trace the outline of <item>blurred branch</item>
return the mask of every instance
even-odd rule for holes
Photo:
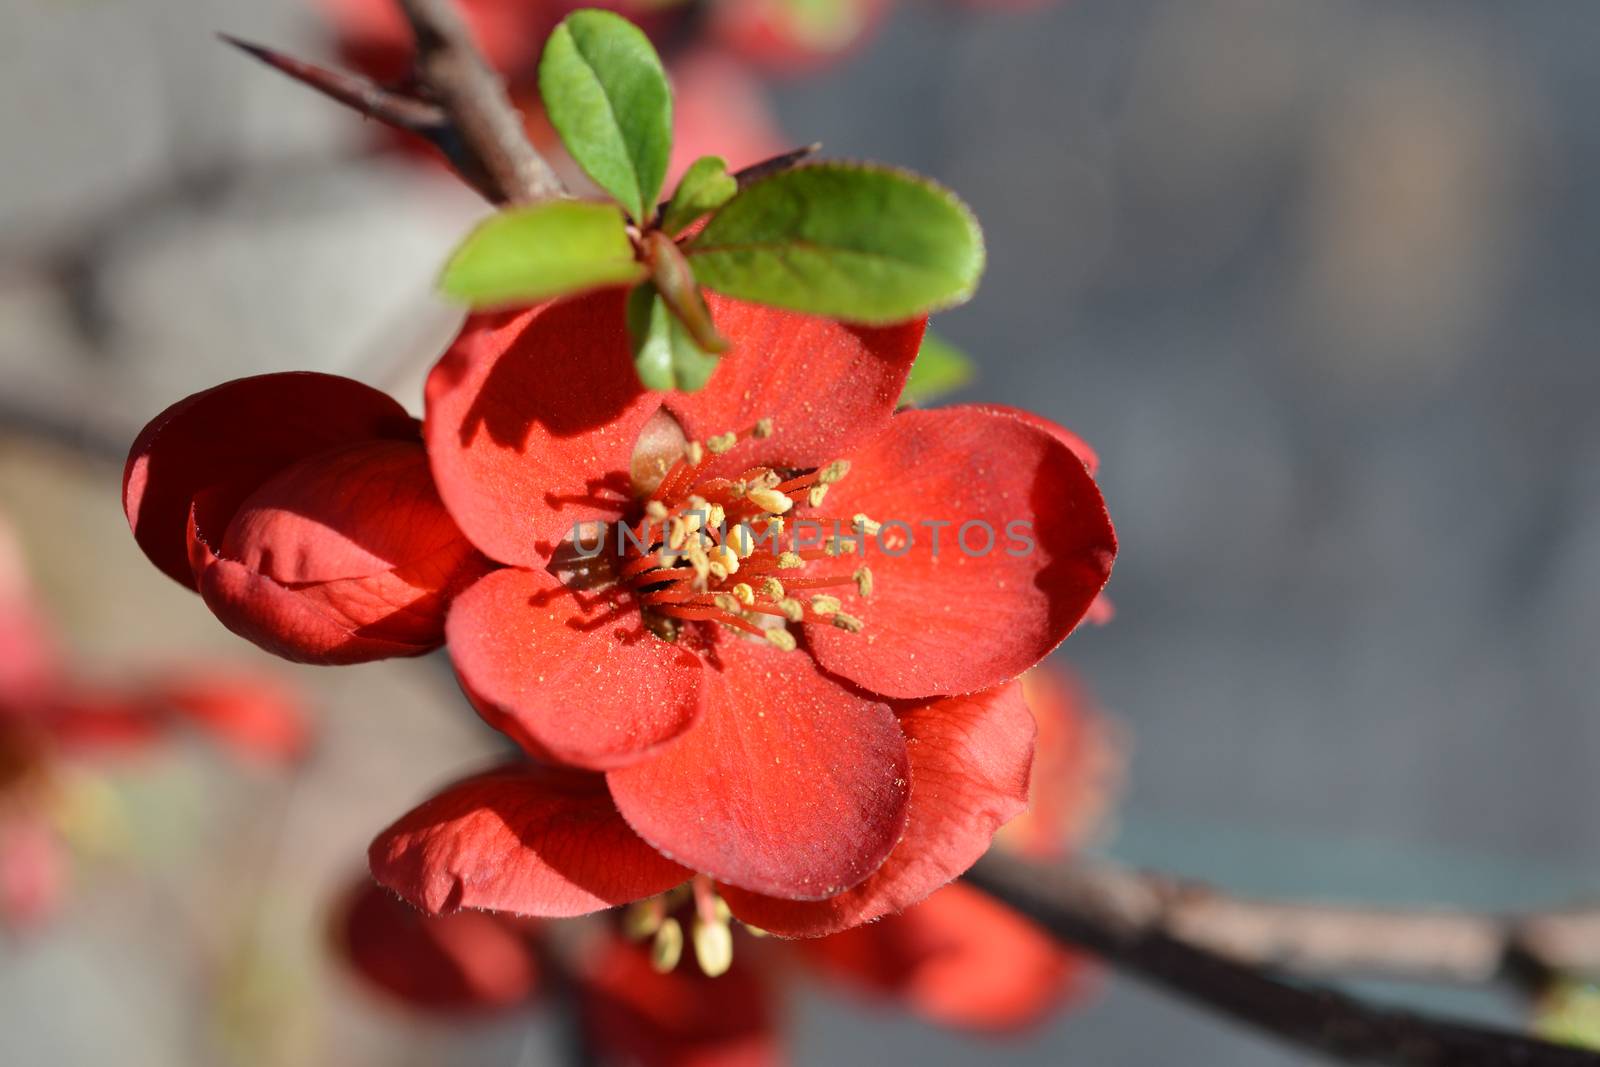
[[[508,98],[503,80],[487,63],[452,0],[396,0],[413,31],[416,43],[414,91],[385,87],[365,78],[320,67],[265,47],[224,35],[223,39],[284,74],[369,117],[406,132],[422,136],[435,145],[469,184],[492,203],[530,202],[563,196],[565,191],[555,173],[528,140],[521,117]]]
[[[1598,1067],[1600,1055],[1510,1033],[1376,1006],[1336,991],[1273,977],[1265,968],[1279,966],[1324,973],[1380,973],[1393,976],[1486,980],[1529,965],[1542,968],[1575,961],[1574,943],[1593,950],[1600,918],[1576,912],[1506,920],[1456,913],[1377,911],[1253,902],[1107,865],[1082,862],[1046,868],[991,852],[967,874],[966,881],[1039,924],[1062,942],[1101,956],[1109,965],[1169,990],[1197,1004],[1306,1048],[1344,1061],[1419,1067],[1470,1064],[1518,1064],[1527,1067]]]

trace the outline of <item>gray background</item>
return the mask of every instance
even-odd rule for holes
[[[1075,428],[1096,446],[1123,549],[1110,588],[1117,621],[1074,636],[1064,651],[1135,740],[1114,854],[1247,890],[1508,907],[1585,895],[1600,881],[1600,717],[1600,421],[1592,415],[1600,384],[1600,194],[1590,178],[1600,154],[1600,7],[1584,1],[1071,0],[1035,14],[983,15],[907,0],[877,41],[824,76],[773,88],[784,129],[837,155],[899,162],[945,180],[974,204],[988,231],[991,267],[977,300],[935,324],[979,361],[982,378],[961,395],[1028,406]],[[5,0],[0,9],[0,360],[8,435],[0,440],[0,505],[21,528],[66,635],[97,668],[203,651],[255,661],[131,550],[115,500],[115,472],[16,431],[28,424],[118,445],[170,399],[243,372],[308,366],[364,376],[416,404],[416,377],[450,324],[426,294],[434,267],[477,209],[468,196],[402,162],[346,159],[360,125],[210,43],[217,28],[329,55],[311,14],[279,0]],[[520,1021],[467,1031],[418,1025],[363,999],[317,959],[319,912],[375,828],[490,743],[453,705],[449,686],[425,663],[299,673],[327,713],[325,757],[292,785],[179,766],[125,790],[130,807],[170,821],[205,798],[150,862],[117,865],[112,889],[89,884],[50,938],[0,949],[0,1046],[61,1062],[241,1061],[541,1062],[549,1035]],[[793,1028],[799,1061],[1285,1065],[1297,1057],[1115,980],[1097,1004],[999,1049],[808,993]],[[1381,991],[1515,1022],[1514,1007],[1493,997]],[[224,977],[239,959],[269,992],[237,1021]]]

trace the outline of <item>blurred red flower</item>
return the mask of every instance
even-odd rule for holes
[[[140,752],[187,724],[253,761],[280,762],[299,757],[308,745],[309,733],[299,700],[283,683],[256,674],[213,667],[159,671],[139,680],[110,683],[84,681],[69,673],[29,586],[18,548],[7,525],[0,519],[0,926],[19,928],[37,924],[52,914],[65,888],[69,866],[67,845],[57,829],[68,798],[65,774],[71,764],[87,759]]]

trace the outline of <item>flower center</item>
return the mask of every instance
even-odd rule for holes
[[[820,512],[830,487],[848,474],[849,462],[840,459],[814,471],[782,472],[766,466],[752,466],[734,478],[705,476],[713,458],[734,452],[743,442],[772,436],[773,420],[764,418],[747,429],[687,443],[675,462],[660,461],[660,479],[643,503],[642,517],[619,530],[620,582],[638,597],[648,626],[657,635],[673,641],[684,622],[714,622],[791,650],[797,646],[788,624],[823,621],[852,633],[862,630],[861,620],[845,612],[842,599],[824,590],[852,588],[861,598],[871,595],[874,576],[865,564],[848,570],[840,558],[861,550],[880,527],[862,514],[845,521]],[[833,561],[835,565],[811,574],[811,563]]]

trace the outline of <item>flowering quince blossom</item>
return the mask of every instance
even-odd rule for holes
[[[788,941],[742,936],[725,980],[711,980],[691,962],[663,972],[647,947],[622,937],[612,923],[574,942],[575,979],[587,1041],[602,1058],[656,1067],[781,1063],[783,998],[788,978],[805,974],[826,979],[833,988],[895,1003],[939,1026],[1000,1034],[1040,1023],[1084,993],[1086,964],[1025,920],[966,885],[953,884],[897,915],[826,937]],[[334,932],[336,949],[360,977],[411,1009],[433,1015],[478,1015],[526,1007],[541,990],[538,978],[548,951],[539,922],[499,913],[466,911],[440,916],[424,916],[365,878],[340,909]],[[997,846],[1043,859],[1058,859],[1076,849],[1096,830],[1116,790],[1121,758],[1114,738],[1073,677],[1040,666],[1024,676],[1024,687],[1040,728],[1029,811],[1002,830]],[[648,904],[634,906],[620,926],[648,934]]]
[[[167,670],[138,683],[83,683],[70,675],[32,597],[9,529],[0,522],[0,927],[19,929],[36,926],[52,914],[65,890],[69,866],[66,826],[71,822],[75,788],[87,784],[75,765],[85,760],[145,751],[180,724],[192,725],[249,761],[280,762],[299,757],[310,737],[298,700],[280,684],[253,674],[212,668]]]
[[[1096,485],[1065,437],[1035,417],[993,407],[893,412],[921,339],[922,322],[872,330],[712,297],[715,320],[733,344],[703,393],[646,393],[633,375],[619,290],[470,319],[427,383],[426,461],[380,396],[354,383],[321,375],[272,375],[228,384],[169,408],[137,441],[128,468],[127,510],[145,551],[177,577],[191,577],[225,623],[268,648],[329,663],[423,650],[446,603],[444,635],[463,688],[481,715],[535,757],[455,784],[383,832],[369,851],[377,880],[431,913],[472,907],[548,917],[577,915],[652,896],[693,878],[717,887],[737,918],[777,934],[821,936],[912,905],[976,861],[996,829],[1024,808],[1035,728],[1016,679],[1076,626],[1108,577],[1116,542]],[[967,522],[1028,524],[1028,552],[958,552],[950,531]],[[783,548],[784,523],[855,524],[855,536]],[[945,523],[945,549],[869,519]],[[627,530],[585,558],[581,529]],[[883,552],[860,563],[849,555],[875,527]]]

